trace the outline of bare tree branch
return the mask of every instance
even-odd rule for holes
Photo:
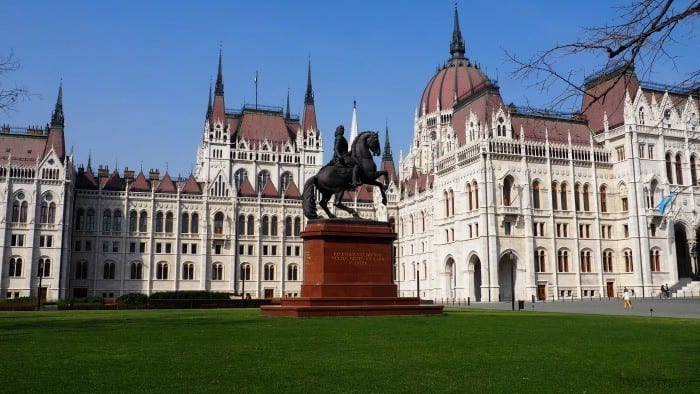
[[[15,105],[29,97],[29,93],[26,87],[15,85],[11,87],[6,87],[2,80],[8,75],[6,74],[19,70],[20,64],[13,52],[11,52],[6,56],[0,58],[0,110],[7,112],[14,109]]]
[[[506,51],[506,57],[517,66],[511,75],[516,78],[535,81],[529,86],[538,88],[542,92],[550,92],[555,87],[558,91],[549,104],[556,106],[580,100],[582,96],[588,96],[589,105],[604,99],[612,87],[592,95],[581,83],[583,70],[574,70],[562,71],[563,67],[559,65],[559,61],[575,59],[580,56],[595,56],[600,59],[605,59],[601,68],[605,70],[615,69],[621,71],[616,78],[621,79],[626,72],[634,68],[643,73],[649,73],[655,63],[661,59],[670,60],[676,68],[676,57],[669,49],[669,45],[678,42],[674,36],[679,27],[695,24],[700,16],[700,0],[639,0],[630,5],[619,8],[619,13],[614,22],[604,26],[584,28],[582,38],[575,42],[558,45],[541,52],[526,60],[519,59]],[[700,70],[690,71],[682,83],[683,86],[694,86],[700,78]]]

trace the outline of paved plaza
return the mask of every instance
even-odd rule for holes
[[[643,298],[632,299],[633,308],[624,310],[622,299],[614,299],[550,301],[525,302],[523,313],[532,311],[543,312],[578,313],[612,315],[629,315],[663,317],[690,318],[700,318],[700,298],[673,299]],[[510,310],[512,306],[510,302],[504,302],[480,303],[472,302],[471,305],[444,303],[445,307],[450,308]],[[518,309],[517,301],[514,308]]]

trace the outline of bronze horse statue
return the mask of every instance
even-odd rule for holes
[[[355,218],[359,218],[357,211],[343,204],[342,197],[345,191],[354,189],[351,183],[352,179],[352,168],[339,165],[327,164],[317,174],[306,181],[303,192],[303,213],[309,219],[319,219],[316,209],[316,191],[320,192],[321,198],[319,204],[329,218],[336,218],[334,214],[329,211],[327,204],[332,196],[334,196],[334,206],[349,213]],[[358,176],[361,183],[378,187],[382,196],[382,202],[385,206],[387,201],[386,192],[387,186],[377,181],[380,176],[387,178],[388,174],[386,170],[377,171],[373,156],[379,156],[381,151],[378,133],[373,131],[364,131],[358,135],[352,143],[350,154],[359,167]]]

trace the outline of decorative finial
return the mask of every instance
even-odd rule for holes
[[[61,78],[56,102],[54,111],[52,115],[51,126],[54,127],[64,127],[64,117],[62,103],[62,78]]]
[[[222,70],[222,50],[220,47],[219,57],[218,68],[217,79],[215,89],[215,94],[218,95],[223,95],[224,87],[223,83]]]
[[[307,87],[305,97],[305,103],[307,104],[312,103],[314,102],[314,98],[311,80],[311,60],[309,55],[308,67],[307,78]]]
[[[452,59],[460,59],[464,58],[465,51],[465,47],[459,25],[457,5],[455,1],[454,21],[453,34],[452,40],[450,46],[450,52],[452,56]]]

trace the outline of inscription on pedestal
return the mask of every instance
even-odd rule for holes
[[[381,263],[385,261],[382,254],[374,252],[344,252],[336,251],[331,254],[330,259],[332,263],[339,264],[362,265],[368,265],[372,263]]]

